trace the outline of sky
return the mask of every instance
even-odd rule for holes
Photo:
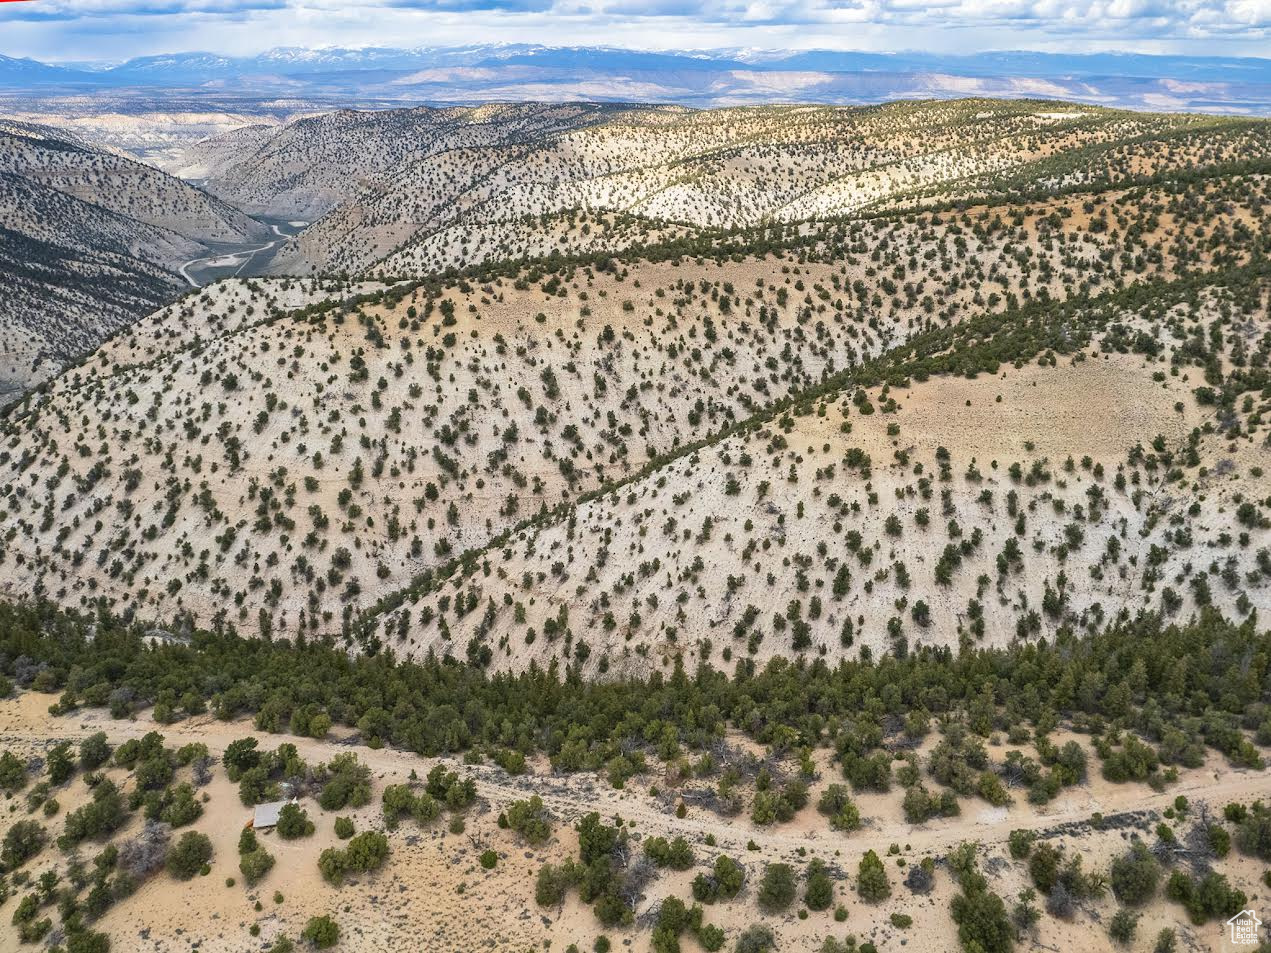
[[[1124,51],[1200,55],[1271,56],[1271,0],[32,0],[0,4],[0,53],[55,62],[116,61],[139,55],[197,50],[246,56],[279,46],[385,46],[389,47],[450,46],[483,43],[539,43],[552,46],[601,45],[647,50],[745,48],[776,50],[827,49],[952,53],[1023,49],[1056,52]]]

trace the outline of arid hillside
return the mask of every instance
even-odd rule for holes
[[[1262,282],[1266,179],[1252,176],[1101,191],[1005,210],[996,205],[767,232],[691,256],[680,241],[623,261],[523,268],[378,288],[273,279],[218,283],[145,320],[9,415],[1,461],[5,519],[15,526],[2,551],[8,590],[58,600],[261,631],[376,636],[400,650],[451,654],[515,669],[555,657],[601,672],[617,661],[639,670],[703,650],[752,655],[877,652],[900,640],[955,645],[963,631],[1000,643],[1083,619],[1095,625],[1159,591],[1175,612],[1197,604],[1193,547],[1237,534],[1221,517],[1248,502],[1243,543],[1204,562],[1238,581],[1208,586],[1218,603],[1256,601],[1260,587],[1241,581],[1263,546],[1257,396],[1267,304]],[[1212,482],[1198,510],[1175,503]]]
[[[316,219],[350,198],[380,174],[431,156],[508,148],[530,153],[550,134],[603,122],[624,112],[627,108],[595,105],[524,104],[455,108],[422,108],[379,111],[342,110],[301,118],[282,126],[252,125],[193,145],[175,172],[181,176],[205,180],[210,191],[245,209],[277,217]]]
[[[573,661],[590,671],[669,665],[678,657],[725,667],[739,659],[904,652],[913,644],[1005,643],[1054,633],[1061,626],[1099,628],[1119,615],[1150,608],[1181,618],[1210,603],[1236,618],[1267,602],[1269,453],[1256,423],[1265,408],[1256,398],[1231,420],[1204,398],[1203,368],[1182,355],[1229,311],[1237,328],[1249,323],[1249,341],[1264,339],[1268,287],[1189,287],[1197,304],[1174,303],[1167,287],[1147,306],[1077,305],[1060,330],[1048,327],[1055,315],[1039,316],[1008,361],[992,356],[969,376],[928,375],[924,360],[883,366],[878,376],[895,384],[828,391],[511,536],[431,582],[382,622],[387,644],[416,653],[492,650],[499,665]],[[955,371],[962,359],[943,354],[930,362]],[[1230,355],[1210,352],[1206,359],[1226,364]]]
[[[48,127],[8,122],[0,124],[4,136],[0,164],[0,171],[47,189],[55,190],[145,224],[202,243],[213,242],[228,243],[241,242],[264,234],[261,225],[237,210],[149,166],[135,162]]]
[[[606,953],[1229,952],[1230,919],[1261,908],[1271,884],[1271,632],[1271,127],[1251,120],[1129,113],[1045,102],[969,100],[862,108],[787,107],[723,110],[592,104],[351,111],[249,125],[191,147],[182,170],[207,192],[74,139],[11,125],[0,188],[16,226],[8,281],[35,288],[0,340],[14,380],[39,381],[0,415],[0,949],[70,953],[295,953],[300,950]]]
[[[260,223],[176,178],[111,151],[94,146],[63,130],[0,120],[0,229],[6,238],[0,245],[0,400],[10,400],[23,389],[52,376],[70,360],[91,351],[107,337],[176,296],[188,283],[177,271],[183,262],[207,253],[209,246],[250,242],[268,231]]]
[[[800,106],[695,111],[666,107],[516,106],[330,114],[272,128],[259,127],[203,142],[191,153],[190,174],[208,178],[208,189],[248,210],[317,220],[276,255],[274,273],[358,272],[408,276],[489,261],[622,249],[667,238],[668,229],[691,233],[860,215],[930,201],[1029,197],[1143,181],[1184,168],[1214,171],[1268,160],[1267,126],[1256,121],[1114,111],[1040,101],[968,100],[853,108]]]

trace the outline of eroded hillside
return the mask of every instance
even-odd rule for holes
[[[268,231],[260,223],[172,176],[49,127],[0,121],[0,227],[6,239],[0,246],[2,304],[0,308],[0,399],[12,399],[18,392],[53,375],[70,360],[92,350],[106,337],[176,296],[188,282],[176,272],[182,263],[206,252],[210,245],[248,243]]]
[[[0,946],[62,953],[342,950],[844,953],[1227,949],[1226,932],[1271,885],[1267,754],[1271,744],[1271,469],[1271,126],[1251,121],[1112,112],[1052,103],[963,101],[849,109],[793,107],[707,111],[579,104],[336,113],[242,128],[187,153],[185,174],[210,180],[218,198],[67,135],[0,126],[0,259],[13,312],[0,321],[4,376],[43,383],[0,413]],[[250,277],[290,233],[247,217],[266,210],[303,229],[272,263],[305,275]],[[228,278],[175,297],[194,265]]]
[[[217,194],[257,211],[275,200],[318,220],[280,251],[273,264],[275,273],[358,272],[408,276],[486,261],[516,260],[548,254],[620,250],[667,239],[669,228],[688,234],[848,216],[933,202],[1034,199],[1073,189],[1087,191],[1174,177],[1183,169],[1204,175],[1264,168],[1269,155],[1266,126],[1253,121],[1119,112],[1038,101],[961,100],[852,108],[798,106],[695,111],[657,107],[500,107],[337,114],[215,139],[200,146],[194,167],[213,176],[209,185]]]
[[[994,642],[1013,638],[1019,614],[1031,633],[1064,622],[1064,613],[1031,615],[1047,589],[1066,589],[1100,563],[1094,542],[1062,561],[1050,553],[1073,516],[1048,497],[1050,483],[1009,504],[1011,464],[1058,473],[1067,458],[1099,457],[1107,481],[1128,466],[1135,443],[1188,437],[1184,424],[1230,428],[1192,394],[1212,354],[1259,354],[1263,298],[1222,298],[1224,274],[1262,262],[1265,180],[1248,177],[1072,196],[1005,212],[997,206],[764,233],[762,245],[688,256],[680,242],[626,261],[474,274],[464,279],[361,288],[277,279],[216,284],[144,322],[10,415],[4,450],[5,576],[11,588],[82,606],[95,603],[270,632],[368,633],[360,614],[467,555],[460,581],[478,567],[482,582],[410,598],[413,612],[375,620],[400,649],[447,652],[514,668],[557,655],[600,670],[621,658],[640,667],[709,639],[722,652],[724,630],[790,581],[810,598],[809,568],[855,564],[854,621],[822,600],[816,651],[856,653],[856,638],[878,651],[893,616],[909,638],[952,643],[974,597]],[[997,361],[1033,361],[1048,347],[1069,375],[1103,362],[1108,322],[1127,323],[1160,342],[1159,367],[1189,376],[1157,394],[1148,369],[1114,366],[1168,406],[1151,407],[1142,429],[1089,443],[1079,430],[1061,449],[1023,452],[1019,440],[966,451],[958,431],[931,433],[961,475],[974,457],[988,486],[939,486],[933,451],[906,444],[905,410],[859,423],[852,397],[888,367],[903,368],[908,350],[1022,348]],[[1008,585],[994,603],[969,569],[954,587],[931,588],[946,546],[970,546],[987,563],[1005,543],[1007,505],[1043,510],[1019,542],[1043,547],[1023,597]],[[1206,294],[1203,273],[1215,272],[1216,299],[1191,300],[1173,320],[1221,335],[1197,354],[1170,342],[1161,314],[1143,316],[1128,286],[1152,295]],[[1130,534],[1155,521],[1150,507],[1127,504],[1131,490],[1094,509]],[[1032,408],[1042,432],[1080,411],[1057,400],[1073,388],[1064,377]],[[1140,572],[1078,605],[1116,615],[1141,576]],[[933,528],[880,537],[875,522],[914,517],[924,508]],[[859,445],[874,419],[898,424],[894,445]],[[752,567],[775,541],[797,529],[780,566]],[[943,403],[941,378],[915,386],[913,400]],[[756,655],[786,652],[786,636],[754,636]],[[1091,485],[1084,468],[1062,495],[1070,508]],[[569,557],[586,525],[585,584]],[[792,400],[818,414],[780,424]],[[910,622],[920,599],[933,619]],[[1044,337],[1021,337],[1020,327],[1046,328]],[[860,588],[878,572],[877,596]],[[890,412],[889,394],[870,400]]]

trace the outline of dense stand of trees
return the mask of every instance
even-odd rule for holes
[[[1166,625],[1152,614],[1117,624],[1097,636],[1062,633],[1057,639],[960,653],[924,647],[903,658],[804,664],[778,659],[761,670],[743,660],[732,675],[708,669],[654,673],[646,680],[586,683],[570,670],[532,668],[522,675],[491,675],[452,660],[396,661],[391,654],[352,656],[333,644],[245,639],[233,633],[192,632],[187,642],[155,641],[143,626],[32,604],[0,604],[0,669],[19,685],[62,695],[55,705],[63,712],[82,705],[108,706],[118,717],[165,699],[174,717],[209,706],[222,719],[317,705],[337,724],[355,726],[368,743],[385,743],[429,755],[485,744],[546,752],[565,771],[597,767],[621,739],[658,740],[669,727],[687,747],[707,746],[731,724],[775,747],[832,743],[845,750],[876,742],[880,728],[890,732],[910,711],[962,712],[974,732],[1027,723],[1046,731],[1064,717],[1091,730],[1124,725],[1155,741],[1176,725],[1243,764],[1259,760],[1246,733],[1271,729],[1271,633],[1260,631],[1254,618],[1235,625],[1212,611],[1185,625]]]

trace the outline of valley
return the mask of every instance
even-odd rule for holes
[[[181,263],[217,245],[248,243],[262,238],[269,230],[261,223],[181,181],[115,151],[104,151],[64,129],[0,120],[0,227],[7,238],[0,252],[4,262],[5,306],[1,327],[0,394],[11,398],[48,378],[101,343],[109,335],[176,297],[185,283],[177,271]]]
[[[281,222],[262,218],[259,220],[270,227],[272,239],[263,244],[215,246],[211,255],[186,261],[177,270],[193,289],[222,279],[254,276],[263,273],[279,245],[298,234],[306,223],[301,221]]]

